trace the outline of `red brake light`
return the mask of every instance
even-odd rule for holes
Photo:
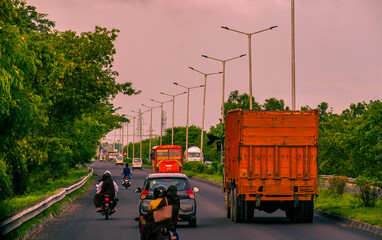
[[[111,200],[107,197],[106,196],[105,201],[108,201]]]
[[[148,194],[148,190],[143,190],[141,193],[141,199],[145,199],[146,198]]]
[[[192,189],[189,189],[186,191],[190,198],[193,199],[194,197],[194,191],[193,193]]]

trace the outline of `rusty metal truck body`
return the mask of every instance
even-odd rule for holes
[[[232,110],[226,114],[226,121],[224,145],[224,183],[223,188],[226,194],[225,206],[229,217],[235,222],[249,222],[253,220],[255,209],[271,213],[279,209],[285,211],[287,216],[294,222],[313,222],[313,197],[318,194],[317,181],[318,131],[318,110],[302,111],[258,111]]]

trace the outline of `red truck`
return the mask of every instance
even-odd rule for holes
[[[300,111],[268,111],[232,110],[227,113],[224,144],[224,178],[223,189],[226,194],[225,198],[226,216],[236,222],[252,222],[254,215],[254,209],[271,213],[279,209],[286,211],[286,216],[294,222],[312,222],[314,209],[313,204],[313,198],[318,195],[317,177],[318,125],[319,114],[318,110]]]

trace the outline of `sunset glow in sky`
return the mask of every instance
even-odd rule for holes
[[[119,72],[118,82],[132,82],[135,89],[142,90],[142,94],[135,96],[118,96],[114,102],[116,107],[122,107],[119,113],[133,114],[130,110],[147,109],[140,105],[159,106],[149,98],[161,101],[172,99],[158,93],[162,92],[177,94],[185,90],[174,85],[173,81],[188,86],[203,85],[204,76],[188,69],[189,65],[205,73],[222,71],[222,64],[208,59],[202,58],[202,54],[221,59],[226,59],[243,54],[247,56],[227,63],[225,97],[226,101],[231,91],[237,90],[241,93],[248,92],[248,41],[246,36],[222,29],[221,25],[246,32],[254,32],[278,24],[278,28],[254,35],[252,41],[253,97],[262,105],[265,99],[273,97],[284,100],[287,106],[291,106],[291,8],[290,0],[30,0],[26,3],[37,7],[37,11],[48,14],[48,18],[56,22],[56,28],[61,31],[72,30],[78,32],[91,31],[97,26],[120,29],[119,37],[116,42],[115,70]],[[308,105],[313,108],[325,100],[336,113],[340,113],[352,103],[382,99],[382,0],[295,0],[296,88],[296,109]],[[222,78],[219,74],[208,77],[207,88],[205,130],[219,122],[221,104]],[[201,126],[203,89],[195,89],[191,91],[190,125]],[[186,126],[186,94],[176,98],[175,126]],[[160,109],[155,109],[153,115],[154,134],[160,134]],[[167,127],[171,127],[172,104],[168,102],[165,106],[167,118]],[[149,128],[150,114],[144,114],[144,130]]]

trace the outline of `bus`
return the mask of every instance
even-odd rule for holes
[[[183,172],[183,161],[182,150],[181,146],[175,145],[164,145],[160,146],[156,146],[152,148],[152,151],[150,155],[151,160],[152,170],[153,173],[166,172]]]

